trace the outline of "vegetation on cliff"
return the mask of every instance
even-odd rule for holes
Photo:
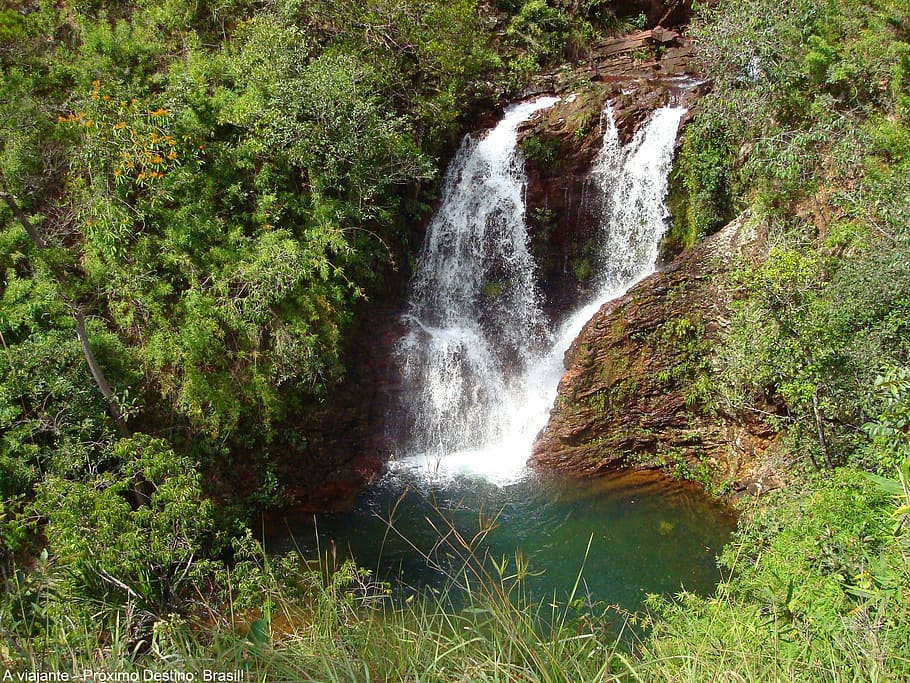
[[[733,669],[747,680],[812,678],[902,680],[909,670],[910,537],[907,530],[908,476],[908,369],[910,365],[910,203],[910,9],[904,2],[797,2],[775,8],[750,0],[730,0],[703,12],[691,30],[713,87],[686,133],[677,171],[687,192],[682,219],[694,237],[708,235],[739,214],[766,232],[767,258],[742,263],[727,285],[737,301],[723,345],[714,349],[714,400],[727,415],[759,415],[780,431],[774,464],[790,481],[788,488],[748,505],[738,535],[721,560],[733,573],[712,600],[687,597],[662,607],[662,619],[645,650],[645,660],[669,663],[666,678],[709,679]]]

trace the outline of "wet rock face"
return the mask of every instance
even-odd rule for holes
[[[401,321],[402,309],[393,303],[367,302],[346,336],[344,353],[345,375],[323,400],[301,408],[281,429],[283,455],[277,459],[287,504],[299,513],[328,512],[346,510],[364,486],[389,459],[391,451],[389,408],[395,404],[400,389],[395,354],[396,343],[403,333]]]
[[[733,262],[761,250],[762,239],[757,228],[742,217],[677,259],[665,271],[652,274],[619,299],[605,304],[587,325],[566,354],[566,370],[549,421],[535,443],[530,463],[537,468],[582,476],[635,466],[697,469],[709,465],[715,482],[741,482],[740,489],[759,480],[765,489],[772,485],[759,469],[759,457],[774,443],[775,433],[769,425],[752,415],[727,415],[710,404],[711,352],[727,324],[730,302],[724,281]]]

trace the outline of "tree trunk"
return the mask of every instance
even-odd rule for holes
[[[74,319],[77,337],[94,382],[106,400],[108,410],[114,422],[121,437],[127,438],[131,435],[119,404],[94,354],[85,328],[84,315],[78,305],[67,297],[65,293],[60,292]],[[41,235],[19,206],[14,196],[0,185],[0,196],[10,208],[14,216],[24,228],[37,249],[42,250],[46,248],[47,244]],[[53,273],[61,287],[64,285],[64,276],[58,272]]]
[[[812,397],[813,405],[813,409],[819,440],[826,464],[829,469],[833,469],[833,463],[830,455],[818,402],[818,394],[816,390]]]

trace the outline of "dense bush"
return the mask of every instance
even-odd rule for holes
[[[781,12],[744,0],[705,10],[693,29],[705,67],[713,82],[712,92],[698,103],[698,116],[687,131],[677,171],[687,194],[682,213],[691,234],[707,235],[741,212],[765,235],[771,253],[762,263],[744,265],[733,283],[740,300],[728,344],[720,354],[725,406],[737,412],[775,403],[783,408],[780,427],[786,427],[795,451],[821,465],[844,463],[856,457],[864,440],[861,426],[878,412],[873,380],[883,365],[908,363],[906,287],[910,286],[910,212],[904,199],[910,176],[903,140],[910,128],[906,103],[910,94],[906,33],[910,18],[905,7],[891,2],[795,3]]]

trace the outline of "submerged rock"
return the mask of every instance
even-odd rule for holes
[[[565,355],[566,368],[549,421],[536,440],[529,463],[536,468],[583,476],[632,467],[667,468],[685,476],[709,477],[716,484],[732,484],[735,489],[769,489],[779,485],[769,473],[761,470],[762,455],[775,443],[775,430],[757,414],[726,414],[722,408],[710,404],[711,350],[722,337],[729,318],[731,296],[725,275],[738,260],[758,255],[764,242],[759,227],[744,215],[679,257],[664,270],[650,275],[622,297],[601,306]]]

